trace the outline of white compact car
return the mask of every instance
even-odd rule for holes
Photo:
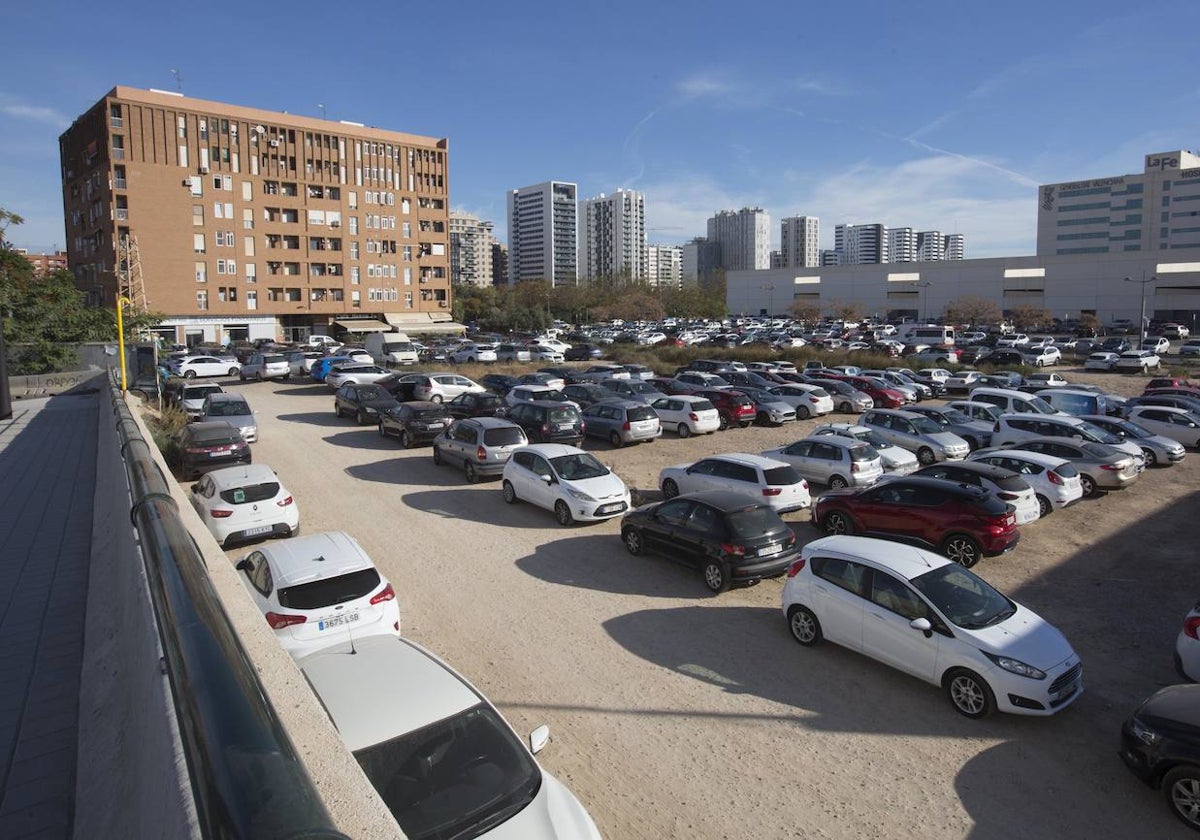
[[[241,369],[241,364],[235,361],[231,362],[212,356],[198,355],[184,357],[170,363],[169,367],[173,373],[186,379],[211,376],[238,376]]]
[[[671,498],[680,494],[714,490],[725,490],[745,495],[756,502],[766,504],[779,514],[811,507],[812,501],[808,483],[798,471],[788,463],[759,455],[743,453],[723,453],[696,461],[667,467],[661,470],[658,482],[665,498]]]
[[[1184,623],[1176,642],[1175,661],[1176,669],[1181,677],[1192,682],[1200,682],[1200,602],[1197,603],[1185,618]]]
[[[686,438],[693,434],[705,434],[718,431],[720,427],[720,414],[708,399],[702,397],[687,395],[675,395],[661,398],[650,404],[658,416],[663,430],[673,430],[682,438]]]
[[[525,501],[553,512],[560,525],[568,526],[577,521],[597,521],[618,517],[631,508],[631,495],[624,482],[592,455],[575,447],[561,444],[543,443],[519,448],[513,452],[503,470],[502,493],[506,503]]]
[[[1110,371],[1114,370],[1120,357],[1115,353],[1103,351],[1098,351],[1090,354],[1085,361],[1084,366],[1084,370],[1091,370]]]
[[[1072,704],[1083,693],[1082,663],[1062,633],[1031,610],[1008,598],[972,572],[935,553],[880,540],[851,536],[832,536],[810,542],[790,568],[782,594],[782,609],[793,637],[806,648],[826,639],[943,688],[955,711],[969,718],[980,719],[997,710],[1016,714],[1049,716]]]
[[[407,639],[378,636],[323,650],[299,659],[298,664],[342,738],[408,838],[479,838],[483,840],[600,840],[600,835],[589,814],[568,788],[539,766],[534,756],[550,742],[549,728],[537,726],[524,744],[498,710],[461,675],[428,650]]]
[[[901,476],[910,474],[918,469],[920,465],[915,454],[884,439],[876,430],[852,423],[837,422],[818,426],[812,431],[812,436],[837,436],[870,444],[879,453],[885,474]]]
[[[1078,471],[1070,461],[1045,454],[1017,449],[995,450],[990,449],[973,452],[968,456],[967,461],[977,461],[994,465],[1016,473],[1033,488],[1039,505],[1040,515],[1044,517],[1053,511],[1074,503],[1083,497],[1083,487]]]
[[[355,640],[371,635],[400,635],[400,610],[392,584],[380,574],[369,557],[353,538],[342,532],[328,532],[274,543],[250,552],[235,565],[246,587],[285,650],[296,657],[351,638]]]
[[[1144,372],[1152,368],[1158,368],[1162,362],[1156,354],[1146,350],[1132,350],[1120,354],[1114,368],[1119,371],[1135,371]]]
[[[294,537],[299,531],[299,511],[293,497],[270,468],[261,464],[245,464],[210,471],[190,487],[190,500],[213,537],[222,547],[234,542],[263,537]]]

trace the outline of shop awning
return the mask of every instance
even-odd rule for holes
[[[466,327],[462,324],[450,320],[449,313],[403,312],[405,313],[385,313],[384,317],[395,329],[416,334],[429,333],[465,333]]]
[[[333,324],[349,332],[356,332],[360,333],[371,332],[389,332],[393,330],[392,326],[382,321],[373,319],[334,319]]]

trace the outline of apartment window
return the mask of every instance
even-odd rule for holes
[[[192,210],[193,226],[202,226],[204,223],[204,209],[202,205],[193,205]]]
[[[216,273],[219,275],[224,275],[227,273],[226,268],[226,260],[222,258],[217,260],[216,265]]]
[[[251,201],[253,196],[252,189],[253,189],[252,182],[248,181],[243,181],[241,184],[242,199],[245,201]]]
[[[219,202],[214,202],[214,218],[219,219],[225,218],[223,212],[223,204]]]
[[[185,116],[179,116],[177,119],[177,131],[179,139],[184,139],[187,137],[186,120]]]
[[[405,261],[412,261],[412,246],[408,245],[404,245],[402,248],[402,259]]]
[[[220,287],[218,290],[218,300],[221,302],[227,302],[227,291],[226,287]]]
[[[404,285],[411,285],[412,281],[412,269],[409,267],[405,267],[403,270],[403,279]]]
[[[246,299],[246,306],[248,310],[256,310],[258,298],[257,291],[252,290],[247,292]]]
[[[222,176],[216,174],[213,178],[213,186],[214,190],[218,190],[222,189]]]
[[[205,238],[204,233],[194,234],[194,253],[206,253]]]
[[[255,240],[253,236],[243,236],[244,248],[244,256],[251,257],[255,255]]]
[[[286,288],[284,291],[284,299],[288,302],[302,302],[302,296],[301,289],[297,288]]]
[[[409,309],[413,308],[413,292],[404,292],[404,302],[405,308]]]
[[[357,266],[351,266],[350,272],[351,284],[356,285],[360,284],[360,268]]]
[[[208,294],[206,290],[196,291],[196,296],[197,308],[202,311],[208,309]]]
[[[243,210],[243,225],[244,229],[254,229],[254,222],[253,211],[250,207]]]
[[[114,183],[113,185],[115,189],[127,189],[126,172],[124,165],[118,165],[114,167]]]
[[[348,207],[351,209],[357,209],[358,205],[357,196],[357,191],[348,191]]]
[[[257,282],[256,273],[256,266],[252,263],[246,263],[244,271],[247,284],[253,284]]]
[[[358,235],[359,231],[358,220],[358,216],[350,216],[348,219],[348,227],[350,235]]]
[[[351,290],[351,298],[352,306],[357,307],[361,307],[361,292],[357,290]]]
[[[117,160],[124,159],[125,155],[124,138],[119,135],[114,135],[112,138],[112,159]]]
[[[203,192],[202,180],[200,176],[193,176],[189,177],[191,194],[194,197],[198,197],[202,196]]]
[[[208,140],[208,132],[207,121],[204,119],[200,119],[198,125],[199,129],[199,133],[200,139],[204,140]]]
[[[196,282],[201,283],[207,282],[207,274],[206,263],[197,261],[195,264],[195,276]]]
[[[411,238],[412,232],[412,227],[410,222],[406,221],[402,223],[402,238]]]
[[[359,260],[359,243],[356,241],[351,241],[350,246],[350,258],[354,260]]]
[[[404,214],[410,214],[410,200],[407,198],[403,198],[401,201],[401,212]]]
[[[229,301],[236,302],[238,298],[237,296],[238,292],[236,287],[229,287],[228,291]]]

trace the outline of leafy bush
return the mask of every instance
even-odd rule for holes
[[[160,413],[148,413],[143,417],[149,429],[154,443],[158,448],[169,466],[174,467],[178,466],[180,462],[180,454],[178,444],[179,433],[188,425],[188,418],[183,410],[174,406],[168,406]]]

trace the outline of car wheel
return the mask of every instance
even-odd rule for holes
[[[797,420],[805,420],[810,419],[811,413],[807,406],[799,406],[796,411]]]
[[[723,413],[719,415],[719,430],[724,431],[728,429],[730,425],[730,418],[725,414]]]
[[[715,594],[723,593],[730,588],[731,581],[729,571],[725,563],[717,560],[709,560],[706,564],[703,571],[706,586]]]
[[[848,483],[846,479],[839,475],[835,475],[830,478],[828,485],[830,489],[842,489],[848,486]]]
[[[917,453],[918,460],[921,465],[926,466],[933,464],[936,460],[934,452],[928,447],[921,447]]]
[[[995,698],[988,684],[977,674],[967,669],[955,669],[947,673],[944,679],[944,686],[948,697],[954,709],[967,718],[980,719],[989,716],[995,709]]]
[[[741,429],[749,428],[752,424],[752,421],[743,421],[738,424]]]
[[[335,418],[340,418],[342,413],[339,405],[335,401],[334,410],[335,414]]]
[[[240,374],[240,369],[235,367],[231,367],[228,371],[228,376],[232,377]]]
[[[672,479],[665,479],[662,485],[662,491],[665,498],[669,499],[678,496],[680,492],[676,481]]]
[[[440,450],[436,445],[432,447],[432,459],[434,464],[441,467],[444,463]]]
[[[1146,467],[1153,467],[1157,465],[1157,457],[1154,452],[1154,451],[1148,448],[1143,448],[1143,453]]]
[[[787,614],[790,632],[795,640],[803,646],[810,647],[820,642],[823,636],[819,621],[812,611],[801,605],[792,605],[789,609]]]
[[[955,534],[947,538],[942,544],[942,553],[952,561],[966,568],[970,568],[978,563],[982,555],[981,546],[973,539],[963,534]]]
[[[403,448],[407,449],[411,448],[413,444],[412,439],[407,430],[402,430],[400,433],[400,444]]]
[[[188,370],[184,372],[183,377],[186,379],[192,379],[196,378],[196,372],[193,370]]]
[[[1086,474],[1081,472],[1079,477],[1084,497],[1092,497],[1098,494],[1096,483],[1092,477]]]
[[[378,425],[378,432],[381,437],[387,437],[387,432],[383,423],[381,419]]]
[[[565,527],[573,524],[574,520],[568,505],[562,500],[557,500],[554,506],[554,511],[555,517],[559,524]]]
[[[367,421],[366,415],[364,411],[360,409],[357,413],[356,418],[358,425],[365,425]]]
[[[854,530],[853,525],[848,516],[838,511],[834,511],[826,515],[821,523],[823,529],[827,534],[834,535],[848,535],[853,534]]]
[[[430,401],[437,403],[443,403],[443,398],[441,394],[434,394],[430,396]]]
[[[1036,497],[1039,508],[1039,518],[1043,518],[1049,515],[1053,512],[1053,507],[1048,498],[1043,495],[1039,494]]]
[[[476,483],[479,479],[478,473],[474,463],[465,460],[464,469],[465,477],[468,483]]]
[[[1170,808],[1177,817],[1192,829],[1200,830],[1200,768],[1192,766],[1181,766],[1170,771],[1163,777],[1162,788]]]
[[[624,445],[620,434],[614,431],[610,436],[610,442],[614,448],[620,448]]]
[[[850,402],[841,402],[838,407],[838,411],[844,413],[853,413],[854,409]]]
[[[518,500],[518,498],[514,488],[510,481],[504,479],[502,487],[502,493],[504,501],[508,504],[515,504]]]
[[[632,555],[638,556],[643,554],[645,549],[641,533],[636,528],[630,527],[626,527],[622,532],[622,540],[628,552]]]
[[[263,375],[261,371],[257,372],[256,371],[255,377],[256,381],[261,383],[263,380]]]
[[[688,438],[691,433],[690,427],[684,423],[680,423],[677,429],[677,433],[679,438]]]

